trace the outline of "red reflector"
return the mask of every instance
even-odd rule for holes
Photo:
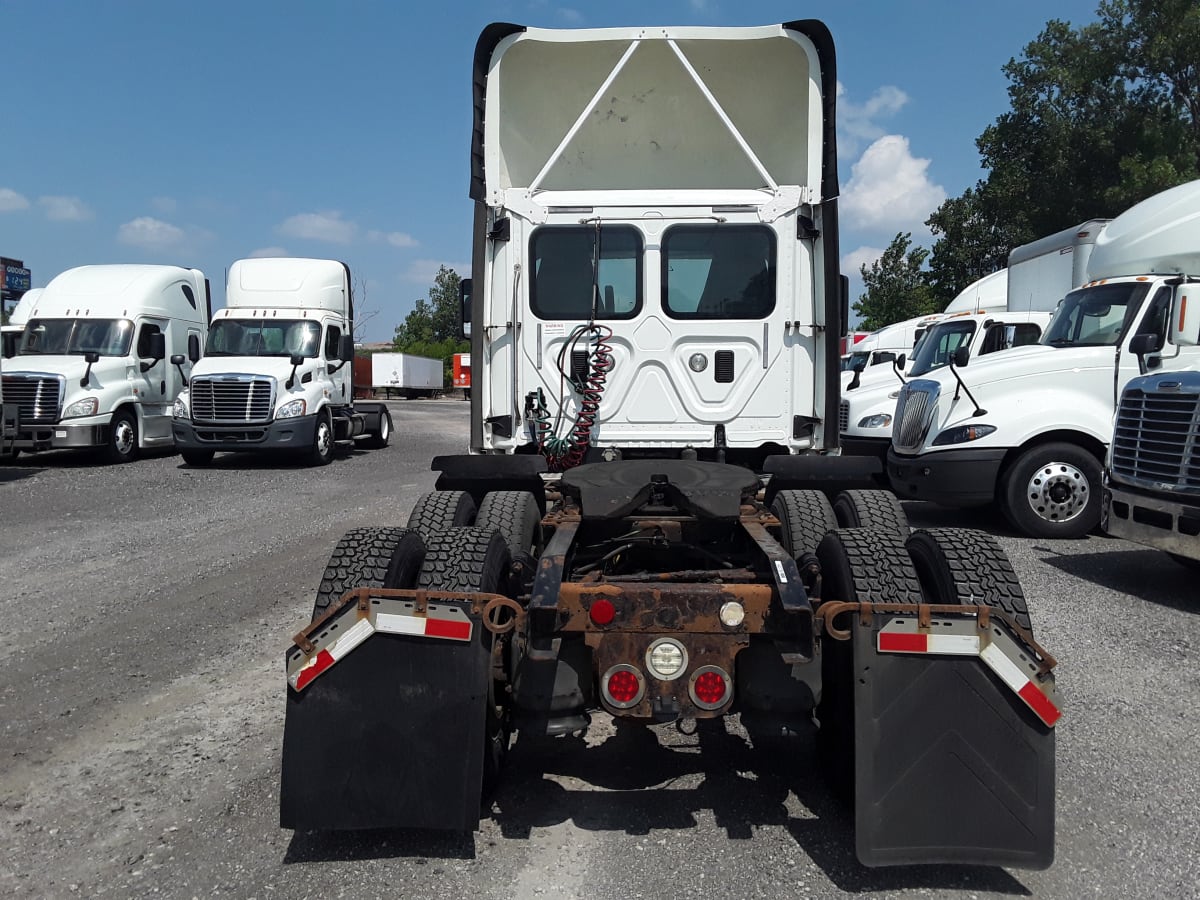
[[[638,678],[633,672],[626,670],[619,670],[612,673],[608,680],[608,692],[613,701],[623,704],[632,702],[638,695],[640,688]]]
[[[597,599],[591,603],[589,610],[589,615],[592,621],[598,625],[606,625],[612,622],[615,617],[615,608],[612,602],[606,599]]]
[[[326,650],[322,649],[311,664],[300,671],[297,677],[296,690],[301,690],[318,675],[335,663],[334,657]]]
[[[1027,682],[1025,686],[1017,692],[1038,716],[1049,726],[1053,726],[1061,716],[1061,712],[1037,687],[1033,682]]]
[[[469,639],[470,635],[471,625],[469,621],[462,621],[432,618],[426,618],[424,634],[429,637],[436,637],[463,640]]]
[[[726,694],[726,682],[723,676],[714,671],[708,671],[700,674],[695,680],[694,687],[695,696],[702,703],[712,705],[719,704]]]
[[[927,634],[919,633],[884,632],[879,634],[879,651],[884,652],[888,651],[897,652],[915,652],[922,653],[927,651]]]

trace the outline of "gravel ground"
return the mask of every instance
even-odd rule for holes
[[[618,728],[602,716],[582,741],[516,741],[491,815],[474,836],[446,837],[406,831],[333,836],[278,829],[278,781],[284,693],[281,651],[308,616],[319,576],[339,535],[353,526],[402,524],[416,496],[432,487],[431,457],[461,450],[467,441],[467,404],[455,401],[393,402],[397,432],[387,450],[346,452],[327,468],[310,470],[284,460],[220,455],[213,467],[192,470],[172,455],[109,468],[65,452],[25,458],[0,469],[0,611],[5,627],[0,660],[0,896],[540,898],[921,896],[926,897],[1200,897],[1200,786],[1200,681],[1195,664],[1200,622],[1195,575],[1152,552],[1105,537],[1063,543],[1015,538],[997,516],[906,505],[913,525],[970,525],[998,534],[1022,580],[1039,638],[1059,659],[1058,688],[1066,713],[1058,729],[1058,859],[1044,872],[938,866],[869,870],[854,861],[852,823],[819,779],[804,774],[816,765],[809,741],[774,755],[753,751],[735,720],[696,733]]]

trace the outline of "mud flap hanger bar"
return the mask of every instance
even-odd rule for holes
[[[384,589],[363,587],[348,591],[318,620],[296,635],[292,641],[299,651],[289,650],[286,660],[287,682],[298,692],[375,633],[393,634],[465,642],[469,642],[474,634],[473,616],[481,618],[484,627],[494,633],[504,633],[514,628],[523,614],[521,607],[509,598],[496,594],[441,591]],[[342,627],[341,618],[354,621],[349,627]],[[353,617],[343,615],[353,611]]]
[[[876,634],[877,652],[977,657],[1048,726],[1052,728],[1062,715],[1054,697],[1054,681],[1051,671],[1057,662],[1009,613],[991,607],[971,605],[858,603],[830,601],[820,605],[817,613],[829,638],[848,641],[851,631],[834,626],[834,618],[846,612],[858,612],[862,627],[870,627],[876,615],[893,616]],[[1004,628],[998,626],[993,619],[1003,622]]]

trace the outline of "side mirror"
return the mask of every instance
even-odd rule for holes
[[[865,370],[866,366],[866,361],[860,361],[852,367],[856,373],[861,374]]]
[[[297,367],[303,364],[304,360],[304,356],[301,354],[292,354],[289,360],[293,367]]]
[[[1157,359],[1147,362],[1147,356],[1158,353],[1162,350],[1163,340],[1161,335],[1151,332],[1135,334],[1129,341],[1129,351],[1137,356],[1140,374],[1145,375],[1151,367],[1158,367],[1153,364],[1161,364],[1161,360]]]
[[[349,361],[353,359],[355,354],[354,343],[354,337],[350,334],[343,334],[341,338],[340,353],[340,359],[344,361]]]
[[[180,366],[184,363],[186,359],[183,354],[173,354],[170,358],[170,363],[176,366]]]
[[[465,339],[471,336],[471,307],[473,280],[468,278],[459,280],[459,300],[460,322],[459,336]]]
[[[166,358],[166,352],[165,335],[159,331],[149,336],[149,342],[150,358],[156,362]]]
[[[89,365],[93,365],[99,362],[100,358],[100,354],[95,351],[89,351],[84,354],[84,359]]]
[[[969,346],[959,346],[954,352],[952,357],[954,365],[959,368],[968,366],[970,356],[970,350]]]
[[[194,363],[198,361],[201,357],[201,350],[199,336],[191,333],[188,337],[188,352],[187,356],[190,361]]]
[[[903,370],[905,367],[907,360],[906,354],[901,353],[894,362],[894,366],[898,369]]]
[[[1200,284],[1190,283],[1180,285],[1175,289],[1171,308],[1170,335],[1171,342],[1177,346],[1195,346],[1200,344]]]
[[[86,364],[85,372],[80,381],[80,386],[86,389],[89,385],[90,381],[90,372],[92,365],[96,364],[100,359],[100,354],[95,351],[88,351],[84,353],[84,357]]]

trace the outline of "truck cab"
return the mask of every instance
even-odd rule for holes
[[[172,448],[171,406],[192,365],[198,360],[207,330],[209,303],[208,283],[201,271],[170,266],[105,265],[73,268],[55,277],[30,308],[15,355],[5,366],[4,389],[7,402],[15,406],[19,418],[12,450],[28,452],[65,448],[101,448],[111,463],[134,460],[144,448]]]
[[[203,360],[195,366],[187,386],[174,400],[174,439],[188,465],[205,465],[219,451],[295,451],[319,466],[331,460],[336,442],[364,436],[386,445],[392,422],[383,403],[354,404],[352,379],[353,341],[353,309],[349,268],[338,261],[290,258],[238,260],[230,267],[225,306],[213,316]]]

